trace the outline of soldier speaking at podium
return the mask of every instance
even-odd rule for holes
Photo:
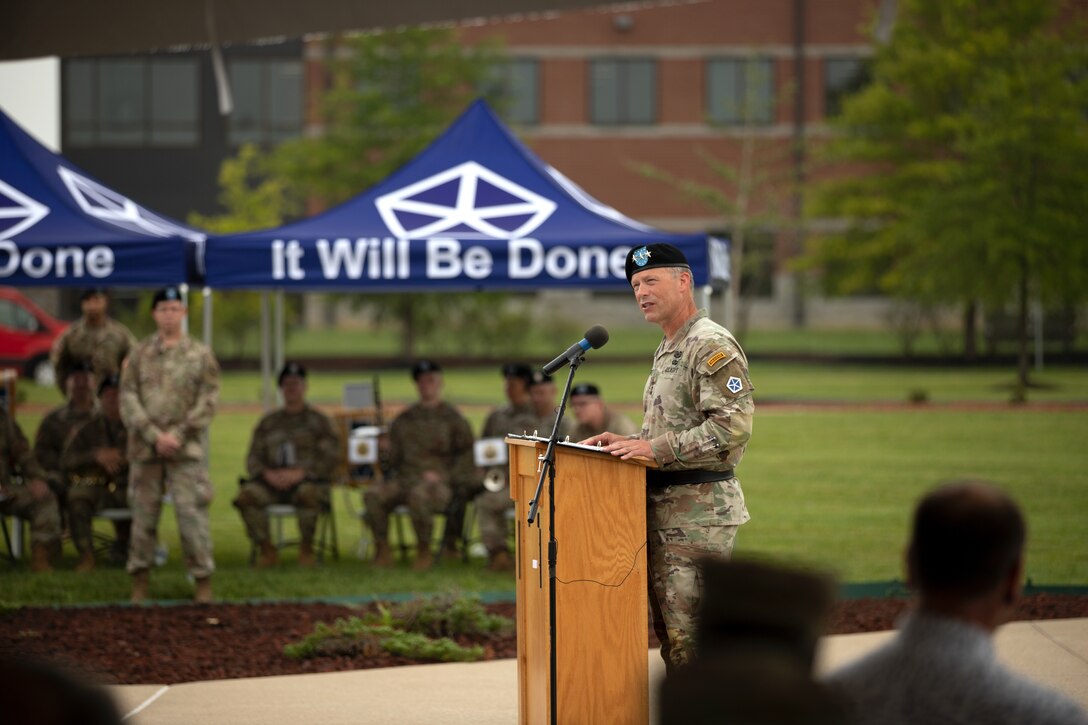
[[[651,244],[631,250],[626,258],[626,274],[645,320],[660,326],[665,334],[654,356],[651,373],[643,394],[643,428],[636,437],[607,432],[582,441],[591,445],[601,443],[604,449],[623,459],[639,457],[655,460],[661,470],[647,472],[647,515],[649,599],[667,673],[672,675],[692,658],[695,617],[701,595],[695,562],[704,556],[730,556],[738,527],[750,519],[740,485],[734,474],[750,438],[754,407],[746,357],[731,333],[708,318],[694,303],[692,272],[682,251],[670,244]]]

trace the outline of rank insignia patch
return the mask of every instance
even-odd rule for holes
[[[731,392],[735,394],[741,391],[742,387],[742,384],[740,379],[732,375],[728,380],[726,384],[727,389]]]

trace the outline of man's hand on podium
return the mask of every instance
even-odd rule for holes
[[[651,460],[656,460],[649,441],[643,440],[636,437],[624,436],[610,432],[606,432],[579,442],[584,445],[600,445],[600,449],[624,460],[632,458],[643,458]]]

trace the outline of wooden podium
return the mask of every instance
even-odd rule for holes
[[[606,453],[560,443],[555,452],[554,530],[557,543],[553,606],[548,550],[551,523],[547,479],[542,487],[537,518],[531,526],[526,521],[538,481],[538,457],[544,454],[548,444],[537,439],[508,437],[511,494],[516,506],[517,568],[516,572],[519,703],[519,723],[610,723],[635,724],[648,722],[648,607],[647,600],[645,467],[654,465],[649,461],[622,461]],[[555,644],[555,669],[553,689],[552,640]]]

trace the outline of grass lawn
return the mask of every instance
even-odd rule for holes
[[[757,405],[754,436],[739,472],[753,518],[739,534],[736,555],[768,557],[829,569],[847,583],[902,578],[901,561],[911,507],[922,492],[944,478],[983,477],[1008,488],[1025,507],[1029,523],[1027,574],[1035,584],[1088,584],[1088,474],[1088,411],[1084,408],[995,407],[982,412],[954,406],[893,407],[886,410]],[[358,490],[341,488],[333,492],[342,558],[310,572],[296,569],[289,551],[279,569],[257,572],[248,567],[249,548],[238,513],[230,505],[258,410],[249,404],[259,401],[260,381],[255,373],[224,374],[222,409],[212,427],[211,473],[219,492],[211,513],[218,572],[215,578],[216,595],[224,599],[338,597],[459,589],[480,592],[513,592],[509,577],[484,572],[480,561],[446,566],[420,575],[404,567],[380,571],[355,556],[363,533],[357,514],[362,499]],[[934,403],[1001,403],[1008,398],[1009,371],[766,364],[752,370],[759,402],[848,401],[861,403],[903,401],[912,389],[925,389]],[[61,570],[49,575],[32,576],[25,568],[0,568],[4,583],[0,605],[116,601],[127,597],[128,579],[120,570],[101,568],[93,577],[73,574],[74,550],[67,544]],[[462,405],[476,431],[489,407],[499,402],[501,389],[497,369],[463,368],[446,372],[448,397]],[[586,365],[579,370],[578,381],[597,381],[610,399],[637,419],[646,365]],[[166,508],[159,536],[170,548],[170,561],[152,575],[152,597],[165,599],[191,597],[191,588],[185,581],[172,509]],[[1088,403],[1088,370],[1049,367],[1038,378],[1049,387],[1030,392],[1031,401]],[[28,436],[36,429],[43,407],[60,400],[55,390],[23,385],[24,399],[34,404],[18,415]],[[311,396],[321,404],[336,404],[344,382],[370,376],[312,374]],[[383,397],[390,402],[410,401],[413,387],[405,370],[380,371]]]

